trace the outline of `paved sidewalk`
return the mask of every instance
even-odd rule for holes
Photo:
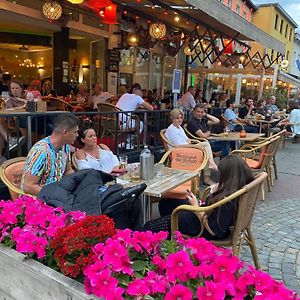
[[[263,270],[267,271],[273,277],[278,280],[283,281],[288,288],[295,290],[300,294],[300,144],[293,144],[287,141],[285,149],[280,149],[277,155],[277,160],[279,175],[279,179],[275,181],[273,189],[271,193],[267,192],[266,186],[266,200],[258,203],[253,222],[253,230],[258,249],[260,262]],[[245,261],[253,263],[250,250],[244,247],[241,252],[241,258]]]

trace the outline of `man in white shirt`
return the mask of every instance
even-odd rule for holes
[[[134,111],[139,107],[141,107],[148,110],[153,110],[153,107],[142,98],[142,92],[140,84],[136,83],[131,87],[131,88],[129,93],[126,93],[121,96],[116,105],[120,110],[125,111]],[[136,128],[136,124],[135,120],[131,117],[131,113],[123,113],[119,115],[120,123],[121,127],[124,129],[131,129]],[[126,148],[130,147],[129,148],[129,149],[133,148],[130,138],[126,140]],[[140,121],[140,126],[139,130],[141,134],[143,127],[143,123],[144,122]],[[118,146],[124,146],[122,145],[124,144],[120,145]],[[128,145],[129,142],[129,147]]]
[[[195,94],[196,91],[194,86],[189,86],[187,92],[183,95],[179,101],[179,102],[184,109],[191,109],[195,107],[196,103],[194,98]]]

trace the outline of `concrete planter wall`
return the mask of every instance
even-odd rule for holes
[[[85,300],[96,299],[95,297],[86,295],[82,284],[55,271],[32,259],[28,259],[22,254],[16,251],[2,245],[0,245],[0,300]]]

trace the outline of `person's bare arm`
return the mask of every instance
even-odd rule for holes
[[[208,122],[207,122],[209,126],[211,125],[215,125],[219,123],[220,121],[218,118],[209,114],[206,114],[206,116],[208,120]]]
[[[145,101],[141,104],[142,107],[148,110],[153,110],[153,109],[152,105],[151,105]]]
[[[198,137],[207,139],[210,135],[210,131],[205,132],[205,133],[200,129],[198,129],[195,133]]]
[[[64,175],[69,175],[73,173],[74,173],[74,171],[71,165],[71,163],[69,160],[66,165],[66,169]]]
[[[33,195],[38,195],[38,194],[42,187],[39,185],[39,181],[40,177],[39,176],[35,176],[31,174],[27,171],[24,176],[24,181],[23,188],[24,192]]]

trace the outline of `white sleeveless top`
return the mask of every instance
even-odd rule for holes
[[[75,161],[77,165],[78,170],[87,169],[93,169],[102,171],[107,173],[111,173],[114,167],[118,166],[119,162],[118,157],[114,155],[112,151],[105,150],[98,147],[99,151],[99,159],[96,158],[89,154],[85,152],[86,158],[83,160],[79,160],[75,155]]]

